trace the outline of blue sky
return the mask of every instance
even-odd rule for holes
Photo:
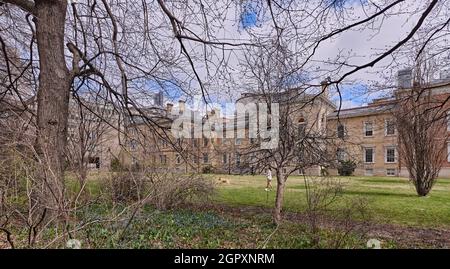
[[[258,20],[258,16],[256,8],[255,3],[254,1],[249,1],[244,5],[243,12],[241,15],[241,19],[240,24],[244,29],[247,28],[252,27],[257,25]]]
[[[353,47],[362,48],[358,52],[363,56],[358,56],[361,61],[365,61],[368,54],[368,50],[374,47],[379,47],[376,41],[359,32],[350,32],[332,44],[324,44],[321,54],[324,57],[332,57],[339,50],[344,48],[351,52]],[[356,84],[340,85],[343,95],[343,107],[358,106],[367,104],[371,99],[380,97],[375,94],[368,95],[366,91],[366,86],[364,82],[369,79],[375,79],[371,77],[367,79],[359,75],[353,78]],[[246,29],[254,27],[262,27],[267,18],[262,17],[261,6],[257,0],[246,0],[242,5],[242,10],[240,15],[238,15],[238,30]],[[164,83],[160,85],[154,82],[151,82],[147,85],[152,92],[158,92],[162,87],[167,99],[165,100],[175,102],[180,98],[186,98],[180,88],[170,83]],[[368,0],[341,0],[337,1],[331,0],[325,0],[334,3],[334,7],[337,9],[351,5],[357,8],[367,4]],[[303,74],[288,82],[294,84],[297,79],[304,79]],[[224,99],[222,98],[214,98],[214,93],[210,93],[212,101]],[[391,30],[392,35],[398,37],[398,31]],[[333,96],[333,101],[338,101],[337,96]],[[243,32],[238,31],[238,34],[244,35]],[[223,92],[220,92],[221,97],[223,97]]]

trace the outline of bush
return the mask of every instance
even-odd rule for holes
[[[202,173],[207,174],[214,173],[214,169],[212,165],[208,165],[202,168]]]
[[[355,162],[351,160],[346,160],[348,161],[339,161],[338,170],[338,174],[341,176],[349,176],[353,175],[353,173],[356,167],[356,163]]]
[[[112,201],[116,203],[123,203],[132,202],[140,200],[143,196],[145,192],[145,184],[143,176],[138,173],[129,172],[118,172],[113,174],[109,179],[109,181],[105,188],[107,193],[110,194]]]
[[[179,206],[195,199],[198,201],[208,201],[214,192],[214,185],[213,181],[198,175],[185,176],[173,174],[159,174],[152,179],[150,188],[151,190],[150,203],[154,205],[157,209],[164,210],[175,208]]]
[[[110,166],[111,171],[116,172],[123,171],[124,169],[120,161],[117,157],[113,157],[115,158],[112,158]]]
[[[120,172],[113,175],[104,189],[109,193],[113,202],[120,203],[125,203],[139,201],[150,204],[161,210],[171,209],[181,205],[194,199],[201,200],[208,200],[214,191],[214,184],[212,180],[204,178],[199,175],[186,176],[177,174],[151,171],[145,171],[137,172],[130,171],[126,172]]]

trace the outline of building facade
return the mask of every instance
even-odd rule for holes
[[[338,110],[329,99],[326,89],[319,95],[298,94],[298,90],[292,89],[274,98],[275,102],[287,97],[291,105],[298,108],[291,112],[295,128],[313,130],[318,133],[325,133],[332,143],[327,143],[327,151],[335,154],[336,161],[334,165],[317,166],[309,168],[308,171],[298,171],[298,174],[306,174],[321,175],[324,167],[330,175],[338,175],[337,164],[343,160],[351,160],[357,165],[353,175],[364,176],[399,176],[408,177],[408,172],[402,161],[402,157],[399,151],[399,137],[395,114],[402,99],[412,90],[412,85],[402,81],[391,97],[376,99],[364,106]],[[128,165],[138,164],[144,166],[152,166],[162,169],[168,169],[180,172],[243,174],[259,173],[254,164],[252,155],[245,151],[255,143],[255,139],[248,136],[248,126],[244,125],[245,137],[226,137],[177,138],[173,137],[171,127],[178,114],[171,113],[175,105],[167,104],[167,108],[160,108],[149,113],[150,117],[165,119],[161,124],[163,132],[148,129],[147,123],[136,121],[130,125],[130,137],[127,148],[122,155],[122,161]],[[449,110],[450,87],[449,78],[427,84],[425,92],[431,103],[442,104],[438,109],[445,111]],[[446,139],[450,133],[450,120],[441,133],[441,142],[448,146],[444,153],[445,161],[442,165],[440,177],[450,177],[450,143]],[[223,125],[223,129],[239,126],[239,117],[228,118],[213,110],[202,115],[203,119],[213,119],[216,124]],[[236,103],[245,106],[250,103],[259,103],[257,94],[242,94]],[[177,107],[180,114],[185,111],[185,102],[181,101]]]

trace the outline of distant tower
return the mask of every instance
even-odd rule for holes
[[[160,91],[153,96],[154,100],[154,105],[160,107],[164,106],[163,105],[164,100],[163,93],[164,92]]]
[[[407,89],[412,87],[412,69],[410,68],[406,68],[408,69],[403,69],[398,71],[398,76],[397,74],[398,82],[398,88],[403,89]]]

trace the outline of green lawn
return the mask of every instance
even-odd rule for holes
[[[368,201],[374,221],[381,223],[390,223],[415,226],[430,227],[439,227],[450,228],[450,179],[439,179],[430,194],[426,197],[417,197],[414,187],[407,179],[392,177],[336,177],[344,184],[344,193],[340,200],[350,199],[354,197],[365,197]],[[219,192],[214,201],[235,206],[244,205],[263,206],[272,207],[275,199],[275,189],[267,194],[264,190],[266,182],[264,176],[252,176],[214,175],[213,177],[229,181],[225,183],[219,183]],[[288,179],[285,197],[285,206],[286,210],[302,212],[305,208],[305,193],[303,177],[293,176]],[[343,206],[344,203],[339,204],[336,206]]]

